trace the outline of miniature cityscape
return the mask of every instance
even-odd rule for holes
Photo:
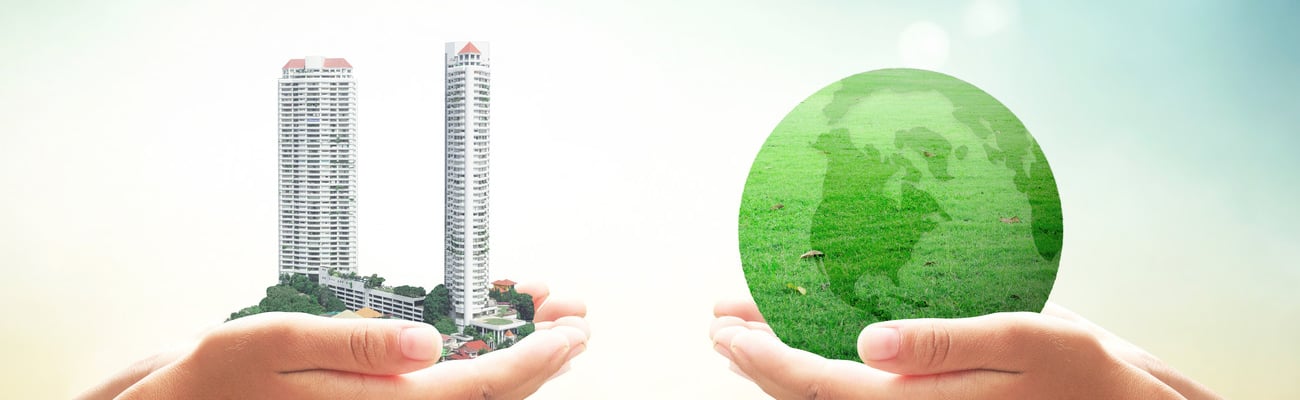
[[[278,80],[279,204],[279,284],[268,288],[266,297],[256,305],[231,314],[230,319],[271,311],[303,312],[338,318],[392,318],[430,323],[443,332],[443,359],[467,359],[509,345],[532,332],[533,303],[529,295],[515,292],[513,280],[488,281],[488,233],[490,134],[490,48],[487,42],[450,42],[445,44],[445,194],[444,283],[428,291],[419,286],[385,286],[385,279],[376,274],[361,276],[357,263],[357,90],[352,66],[346,59],[315,56],[289,60],[282,68],[282,77]]]

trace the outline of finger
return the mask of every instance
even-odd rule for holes
[[[426,324],[396,320],[356,319],[334,319],[295,313],[265,313],[232,321],[205,339],[196,353],[228,358],[232,356],[255,358],[244,362],[278,372],[294,372],[323,369],[374,375],[394,375],[422,369],[436,362],[442,351],[441,336],[436,329]]]
[[[532,297],[534,304],[534,310],[540,309],[550,295],[549,288],[546,284],[538,282],[526,282],[515,285],[516,292],[528,294]]]
[[[466,398],[521,399],[534,392],[544,383],[561,372],[576,349],[585,346],[582,332],[565,325],[552,330],[535,332],[509,348],[491,352],[473,359],[440,363],[428,368],[398,376],[377,376],[325,370],[308,371],[286,376],[291,385],[302,390],[297,395],[302,398],[372,398],[395,399]]]
[[[586,347],[585,342],[590,340],[591,330],[585,319],[574,316],[566,316],[555,321],[541,322],[535,325],[537,330],[551,330],[563,327],[566,328],[572,328],[572,331],[581,333],[581,340],[584,344],[574,348],[570,357],[571,358],[584,351]]]
[[[1073,322],[1080,326],[1084,327],[1100,338],[1120,340],[1127,343],[1127,342],[1116,335],[1084,317],[1059,304],[1047,302],[1049,303],[1043,306],[1043,315],[1053,317],[1064,319],[1067,321]]]
[[[746,323],[746,327],[752,330],[761,331],[775,336],[775,333],[769,325],[763,322],[750,321]]]
[[[587,313],[587,308],[584,302],[576,299],[550,296],[547,296],[546,302],[537,307],[535,315],[534,321],[554,321],[560,318],[567,316],[585,317]]]
[[[740,318],[733,316],[727,315],[716,318],[711,324],[709,334],[711,338],[715,338],[719,330],[729,327],[746,327],[747,322]]]
[[[590,337],[588,332],[583,328],[565,324],[553,329],[554,331],[562,333],[568,339],[570,346],[570,350],[566,357],[566,361],[571,360],[585,351]]]
[[[859,354],[868,365],[878,369],[904,375],[926,375],[968,370],[985,370],[1011,372],[1027,371],[1068,351],[1080,354],[1102,354],[1099,342],[1089,333],[1071,323],[1045,318],[1035,313],[1000,313],[971,318],[957,319],[923,319],[890,321],[870,325],[862,331],[858,339]]]
[[[817,355],[788,347],[772,336],[759,331],[750,330],[736,335],[732,340],[733,362],[741,376],[755,382],[767,393],[778,399],[838,398],[887,399],[902,398],[915,399],[990,398],[1004,398],[1016,375],[991,371],[963,371],[945,374],[918,376],[903,376],[875,369],[860,363],[844,360],[829,360]]]
[[[1044,307],[1041,314],[1073,322],[1086,328],[1098,336],[1117,337],[1113,334],[1078,314],[1064,307],[1049,301]]]
[[[566,326],[574,328],[584,333],[586,339],[589,339],[591,334],[591,330],[588,323],[585,318],[574,316],[565,316],[554,321],[552,326],[550,329],[561,326]]]
[[[90,389],[75,398],[82,400],[103,399],[112,399],[153,372],[173,362],[189,350],[178,350],[157,354],[141,360],[134,363],[108,380]]]
[[[799,398],[886,398],[890,391],[899,389],[895,383],[896,375],[872,369],[860,363],[841,360],[829,360],[817,355],[788,347],[772,336],[758,331],[740,331],[731,340],[732,360],[743,376],[753,381],[768,394],[778,399]]]
[[[715,320],[710,329],[710,339],[713,341],[715,350],[727,357],[730,358],[729,350],[731,338],[737,333],[750,330],[775,336],[772,330],[765,324],[751,321],[747,322],[731,316],[725,316]]]
[[[1166,364],[1161,360],[1139,347],[1072,311],[1053,302],[1048,302],[1043,309],[1042,314],[1074,322],[1084,327],[1101,339],[1106,348],[1118,357],[1151,375],[1172,388],[1187,399],[1211,399],[1222,398],[1206,386],[1189,378]]]
[[[558,327],[551,330],[535,332],[509,348],[493,352],[471,360],[444,363],[404,376],[411,385],[410,389],[402,393],[394,393],[392,398],[426,398],[433,394],[443,398],[482,398],[521,399],[533,393],[552,376],[558,373],[569,360],[569,356],[578,347],[585,347],[581,333],[571,327]]]
[[[732,316],[748,321],[766,322],[761,314],[756,304],[751,300],[724,300],[715,304],[714,311],[715,317]]]
[[[719,329],[711,334],[711,338],[715,352],[729,359],[733,359],[734,355],[730,351],[732,343],[732,339],[739,333],[749,330],[742,325],[731,325]]]

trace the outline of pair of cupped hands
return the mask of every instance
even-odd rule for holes
[[[784,345],[773,333],[752,301],[729,301],[716,304],[710,334],[715,350],[731,361],[731,369],[775,398],[861,399],[982,399],[986,398],[1189,399],[1218,398],[1212,391],[1176,372],[1145,351],[1060,306],[1049,304],[1042,313],[1002,313],[963,319],[927,319],[888,321],[865,327],[857,343],[862,362],[829,359]],[[441,354],[441,335],[430,325],[396,320],[332,319],[293,313],[265,313],[228,322],[209,332],[193,346],[144,359],[80,396],[85,399],[324,398],[336,399],[524,398],[569,368],[569,361],[585,350],[590,333],[583,301],[552,297],[544,284],[520,284],[516,290],[534,296],[536,331],[512,346],[470,360],[436,363]]]

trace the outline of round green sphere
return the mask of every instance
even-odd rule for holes
[[[1000,102],[975,86],[945,74],[917,69],[884,69],[854,75],[827,86],[804,100],[777,125],[756,157],[747,179],[739,214],[739,242],[743,268],[752,296],[776,334],[787,344],[831,358],[857,360],[856,337],[870,323],[892,319],[966,317],[1006,311],[1041,311],[1050,293],[1059,264],[1063,235],[1061,204],[1054,177],[1040,147],[1017,117]]]

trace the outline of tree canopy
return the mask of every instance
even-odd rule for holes
[[[526,293],[519,293],[512,287],[503,296],[513,309],[514,308],[518,313],[519,319],[527,321],[532,321],[535,313],[532,296]]]
[[[324,312],[324,307],[317,303],[317,301],[310,296],[299,292],[292,287],[276,285],[267,288],[266,297],[261,300],[258,305],[263,312],[277,311],[292,312],[299,312],[311,314],[320,314]]]
[[[280,311],[287,312],[300,312],[314,314],[342,311],[346,309],[345,304],[328,288],[311,281],[305,274],[281,274],[279,284],[267,288],[266,295],[257,305],[245,308],[231,314],[229,320],[235,319],[264,312]]]
[[[417,298],[426,297],[426,292],[423,287],[406,285],[402,285],[393,288],[393,293],[396,294],[408,297]]]
[[[386,280],[385,278],[381,277],[376,274],[372,274],[371,276],[364,278],[365,280],[364,287],[369,288],[374,288],[381,287]]]
[[[423,316],[426,323],[433,324],[442,318],[449,316],[451,312],[451,303],[450,294],[447,288],[442,284],[438,284],[433,290],[429,292],[425,299]]]
[[[517,333],[518,339],[522,339],[535,331],[535,325],[531,322],[517,328]]]
[[[232,320],[240,318],[247,316],[258,314],[264,312],[259,306],[255,305],[253,306],[247,307],[237,312],[231,314],[228,320]]]
[[[456,329],[455,325],[454,320],[449,317],[444,317],[435,321],[432,325],[441,333],[450,335],[456,333]]]

